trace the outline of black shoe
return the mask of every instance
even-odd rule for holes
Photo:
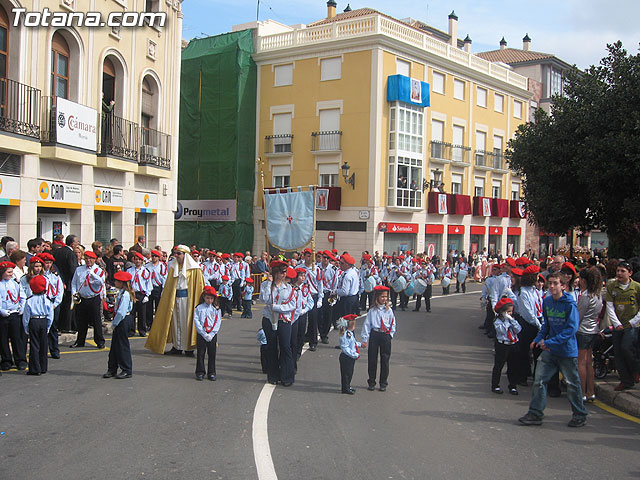
[[[292,384],[292,382],[288,382],[284,383],[283,381],[282,386],[285,387],[290,387]]]
[[[350,387],[349,390],[353,393],[357,392],[356,391],[356,389],[352,387]]]
[[[118,379],[127,379],[132,377],[132,375],[131,373],[121,372],[119,374],[115,375],[115,378]]]
[[[103,378],[108,379],[108,378],[112,378],[116,376],[116,374],[115,372],[107,371],[103,376]]]
[[[510,387],[509,389],[509,393],[512,395],[517,395],[519,394],[517,388],[513,387]]]
[[[521,424],[529,426],[532,425],[541,425],[542,423],[542,418],[536,416],[528,412],[525,416],[522,417],[518,420]]]
[[[216,379],[216,375],[212,374],[213,375],[209,375],[208,378],[211,381],[216,381],[217,377]]]
[[[27,375],[38,376],[42,375],[41,374],[40,372],[33,372],[29,371],[28,370]]]
[[[140,332],[139,335],[141,337],[146,337],[147,335],[147,333],[145,332]]]
[[[367,390],[370,391],[374,391],[375,389],[375,385],[368,385]]]
[[[413,309],[412,311],[417,312],[419,312],[419,309],[415,308],[417,309]]]
[[[309,350],[313,352],[316,351],[317,347],[316,345],[310,345]]]
[[[342,348],[338,345],[337,345],[333,348],[337,349],[341,349]]]
[[[487,336],[489,339],[494,339],[495,337],[495,335],[491,333],[488,333]]]
[[[60,359],[60,354],[58,353],[51,353],[50,356],[53,359]]]
[[[385,386],[380,386],[379,389],[379,391],[384,392],[385,392],[387,387]]]
[[[78,342],[74,342],[71,346],[70,344],[70,348],[84,348],[85,345],[84,344],[80,345]]]
[[[496,387],[491,389],[492,393],[497,394],[502,394],[504,393],[502,389],[500,387]]]
[[[182,350],[179,350],[174,347],[173,347],[167,352],[165,352],[165,355],[180,355],[182,354]]]
[[[429,313],[432,311],[429,309],[427,309],[426,312]]]
[[[324,344],[329,344],[329,341],[327,337],[322,337],[321,339],[321,343]]]
[[[567,426],[575,428],[584,426],[586,423],[586,418],[584,417],[574,417],[568,422]]]
[[[97,345],[98,350],[99,349],[103,349],[106,348],[105,344],[103,343],[104,344]]]
[[[195,355],[193,350],[189,351],[187,351],[189,350],[185,351],[185,356],[188,357],[194,357]]]
[[[344,390],[341,392],[342,394],[353,395],[355,394],[355,390],[351,389],[347,390]]]
[[[198,381],[202,381],[204,379],[204,375],[200,374],[196,375],[196,380]]]
[[[131,332],[128,332],[128,337],[134,337],[135,335],[135,331]]]
[[[28,366],[28,365],[24,364],[26,365],[21,365],[17,366],[17,370],[22,371],[26,370]]]

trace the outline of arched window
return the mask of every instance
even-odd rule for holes
[[[6,12],[2,6],[0,6],[0,78],[5,78],[8,76],[9,68],[8,62],[9,58],[9,18]]]
[[[56,32],[52,39],[51,62],[51,95],[67,99],[69,94],[69,70],[70,50],[68,44],[60,32]]]
[[[148,77],[144,77],[142,85],[142,106],[141,121],[143,145],[149,145],[150,139],[150,131],[152,128],[152,123],[154,119],[154,93]]]

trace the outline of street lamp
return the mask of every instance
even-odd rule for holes
[[[445,184],[441,181],[442,179],[442,172],[437,168],[434,170],[432,170],[433,175],[433,179],[429,181],[423,178],[423,193],[427,189],[433,191],[437,189],[441,192],[444,192],[444,188]]]
[[[354,190],[355,188],[355,173],[353,173],[349,178],[349,172],[350,168],[349,164],[345,161],[345,163],[341,166],[342,174],[344,180],[346,184],[350,184],[351,185]]]

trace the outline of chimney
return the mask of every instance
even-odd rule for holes
[[[523,39],[523,50],[526,51],[530,51],[531,39],[528,35],[528,32]]]
[[[500,49],[502,50],[506,49],[507,46],[507,42],[503,36],[500,42]]]
[[[344,13],[351,12],[352,10],[350,6],[350,5],[349,3],[345,9],[344,8]]]
[[[449,19],[448,23],[449,29],[448,27],[448,32],[450,36],[449,44],[457,48],[457,36],[458,18],[454,11],[452,11],[447,18]]]
[[[464,50],[469,53],[471,53],[472,40],[471,39],[468,33],[464,40]]]
[[[336,11],[337,3],[333,0],[328,0],[327,3],[327,7],[328,11],[327,18],[334,18],[336,15]]]

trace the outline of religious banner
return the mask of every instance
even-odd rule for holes
[[[438,194],[438,213],[441,214],[447,214],[447,195],[445,194]]]
[[[491,204],[491,198],[482,198],[482,215],[485,216],[490,216],[492,215]]]
[[[323,188],[318,188],[316,191],[316,210],[327,210],[328,204],[329,193],[329,189]]]
[[[312,240],[315,230],[315,193],[312,187],[305,191],[299,186],[296,190],[292,188],[271,190],[265,192],[266,227],[268,241],[275,247],[284,251],[295,251],[306,245]]]

